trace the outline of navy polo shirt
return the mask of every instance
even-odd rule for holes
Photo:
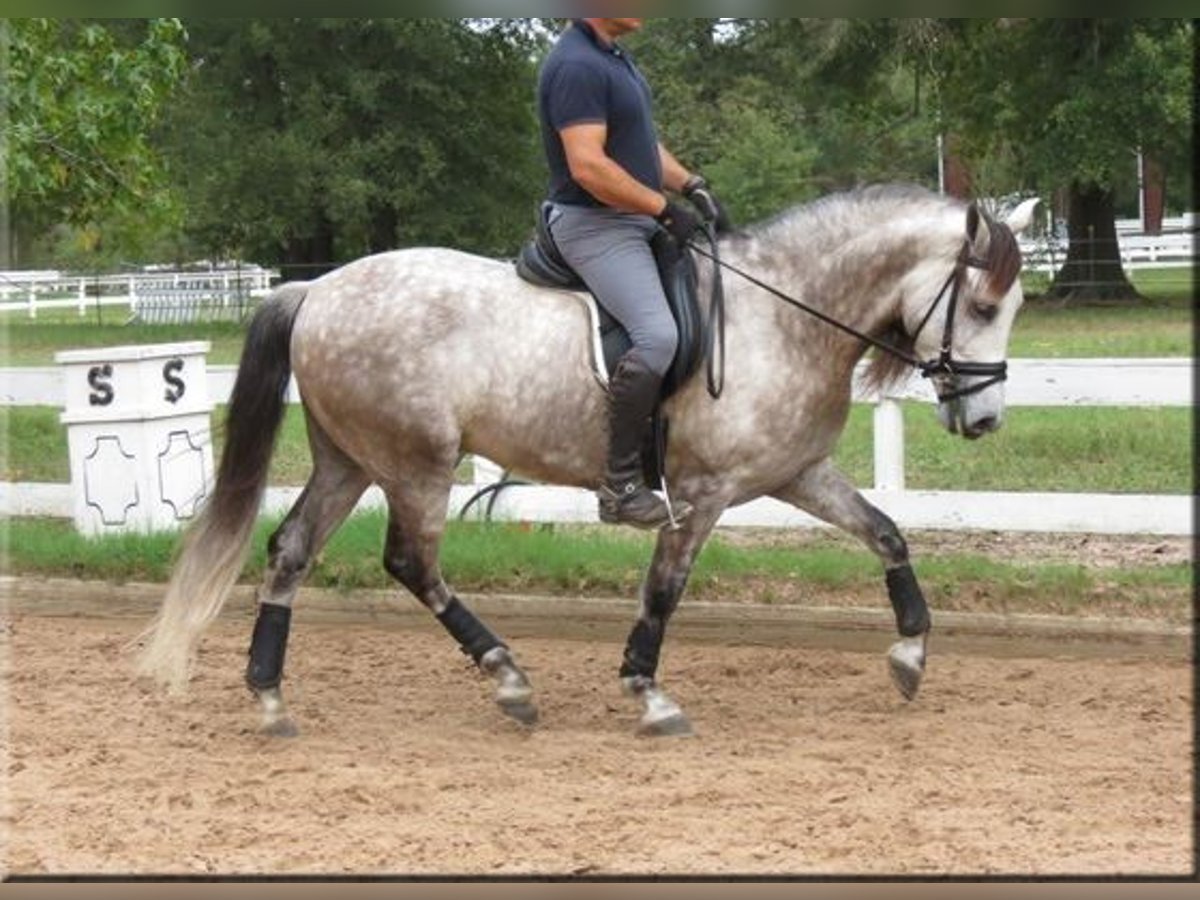
[[[572,179],[559,131],[571,125],[600,122],[607,125],[606,153],[636,179],[654,190],[662,190],[662,171],[650,87],[628,54],[620,46],[606,44],[584,20],[576,20],[562,35],[543,64],[539,80],[539,111],[544,147],[550,170],[550,199],[556,203],[579,206],[599,206],[603,205]]]

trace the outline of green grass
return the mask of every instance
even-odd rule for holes
[[[912,489],[1189,494],[1192,485],[1191,414],[1190,409],[1010,408],[1002,431],[972,443],[947,434],[937,421],[932,406],[908,402],[905,407],[906,466],[907,486]],[[872,408],[855,406],[835,458],[860,487],[873,483]]]
[[[1191,293],[1186,293],[1133,306],[1065,307],[1047,302],[1029,301],[1019,314],[1010,341],[1009,356],[1013,358],[1033,358],[1158,357],[1191,356],[1193,352],[1193,318],[1195,306]]]
[[[49,407],[0,407],[0,482],[47,482],[62,483],[70,480],[66,428],[59,423],[60,409]]]
[[[1013,408],[1002,431],[972,444],[944,433],[928,404],[906,404],[906,445],[908,485],[914,489],[1003,490],[1152,493],[1188,493],[1192,485],[1190,409]],[[66,438],[55,408],[12,408],[0,413],[0,481],[64,482],[69,480]],[[309,475],[310,463],[302,412],[295,406],[289,408],[273,459],[270,480],[275,485],[302,485]],[[856,405],[837,454],[839,463],[859,486],[873,484],[872,408]],[[219,455],[223,442],[221,409],[214,416],[215,452]]]
[[[162,325],[124,324],[128,319],[128,310],[121,307],[104,308],[99,322],[94,310],[81,319],[76,312],[64,310],[40,313],[38,320],[31,320],[21,313],[7,313],[0,317],[0,327],[4,332],[4,366],[49,366],[54,364],[54,354],[61,350],[186,341],[207,340],[213,344],[207,361],[211,364],[236,364],[240,357],[244,331],[244,325],[229,322]]]
[[[1154,269],[1140,269],[1127,272],[1131,282],[1143,296],[1154,302],[1178,302],[1191,300],[1194,295],[1194,273],[1190,267],[1177,266]],[[1041,296],[1051,284],[1051,276],[1042,272],[1025,271],[1021,277],[1026,296],[1035,299]]]
[[[453,524],[443,545],[442,566],[448,580],[463,592],[507,592],[633,596],[651,555],[651,536],[573,527]],[[925,584],[950,609],[956,598],[985,592],[990,604],[1001,606],[1011,603],[1068,612],[1114,592],[1130,603],[1174,603],[1183,609],[1192,586],[1190,564],[1098,570],[1060,563],[1022,564],[970,554],[924,557],[918,565]],[[778,546],[734,547],[717,535],[704,550],[693,573],[690,597],[717,601],[749,587],[756,602],[796,602],[821,591],[882,590],[878,562],[871,554],[829,542],[806,545],[802,552]],[[9,522],[5,570],[12,573],[82,577],[113,581],[163,581],[168,577],[177,538],[171,535],[115,536],[93,540],[79,536],[66,521],[18,520]],[[343,590],[395,587],[380,565],[385,521],[380,513],[354,516],[335,534],[308,582],[313,585]],[[252,583],[261,579],[266,539],[276,522],[261,522],[243,580]]]

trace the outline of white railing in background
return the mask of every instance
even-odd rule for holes
[[[1200,227],[1200,219],[1196,212],[1186,212],[1177,217],[1163,217],[1161,230],[1165,233],[1195,231]],[[1132,218],[1120,218],[1116,220],[1116,229],[1119,234],[1142,234],[1144,226],[1142,219],[1136,217]]]
[[[132,317],[145,322],[192,321],[207,314],[219,316],[234,307],[265,295],[279,276],[279,272],[252,265],[208,270],[143,271],[101,276],[71,275],[53,271],[0,271],[0,314],[24,312],[30,319],[37,319],[39,311],[73,309],[83,316],[98,307],[129,307]]]
[[[1196,262],[1194,236],[1189,233],[1165,233],[1159,236],[1149,236],[1140,234],[1118,233],[1118,242],[1121,260],[1124,268],[1130,271],[1171,268],[1190,268]],[[1065,238],[1043,238],[1023,238],[1020,242],[1025,270],[1053,275],[1065,262],[1069,244]]]
[[[916,378],[883,399],[856,390],[856,401],[874,403],[874,487],[865,494],[904,527],[947,530],[970,529],[1039,532],[1186,535],[1193,534],[1191,495],[1091,494],[1035,492],[918,491],[906,489],[903,401],[934,402],[928,384]],[[1155,359],[1011,359],[1007,399],[1008,407],[1191,407],[1193,362],[1185,358]],[[595,522],[596,512],[593,494],[575,489],[536,485],[508,487],[498,495],[492,512],[497,519],[542,522]],[[0,369],[0,406],[62,406],[65,388],[60,371],[54,368]],[[0,515],[71,516],[70,485],[0,484]],[[723,525],[805,527],[820,524],[789,506],[764,498],[726,512]],[[451,509],[456,514],[481,487],[496,482],[502,474],[492,463],[476,459],[474,484],[455,487]],[[209,395],[218,404],[228,400],[237,368],[216,366],[209,368]],[[271,512],[285,511],[299,494],[299,488],[270,489],[264,507]],[[363,507],[383,507],[382,495],[372,490],[363,501]],[[294,382],[288,400],[299,402]]]

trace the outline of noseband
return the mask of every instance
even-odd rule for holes
[[[711,251],[693,242],[689,245],[693,251],[713,262],[715,268],[727,270],[778,298],[827,324],[907,363],[933,382],[940,403],[949,403],[975,394],[1007,380],[1007,362],[985,363],[954,360],[952,347],[961,291],[968,269],[990,270],[988,263],[971,254],[971,240],[964,240],[953,270],[944,283],[912,337],[915,343],[948,293],[949,298],[940,352],[935,359],[924,361],[904,349],[861,332],[796,299],[739,268],[721,259],[714,244]],[[983,379],[967,385],[960,384],[963,376]]]
[[[955,361],[952,352],[954,329],[958,311],[961,290],[968,268],[989,271],[988,263],[972,255],[970,242],[966,240],[957,258],[955,268],[944,284],[912,337],[914,345],[949,290],[949,298],[939,357],[923,362],[905,359],[916,366],[922,376],[933,381],[940,402],[947,403],[975,394],[1007,380],[1007,362],[987,363]],[[960,376],[983,378],[966,386],[959,385]],[[951,385],[950,390],[943,390],[942,385],[948,379]]]

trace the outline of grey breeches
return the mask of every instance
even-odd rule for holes
[[[650,243],[658,227],[652,218],[621,213],[610,209],[564,206],[556,206],[549,217],[551,234],[564,258],[577,272],[607,311],[625,328],[641,361],[658,375],[665,375],[675,357],[678,341],[677,327],[670,312]]]

